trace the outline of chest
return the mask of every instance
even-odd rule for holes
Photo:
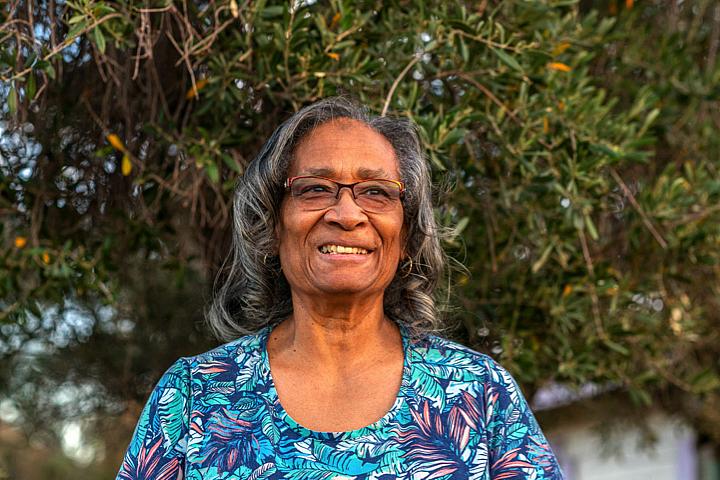
[[[321,374],[305,372],[301,369],[285,369],[280,368],[273,370],[273,377],[280,403],[289,416],[301,425],[313,431],[326,432],[338,432],[354,430],[374,423],[383,417],[391,408],[396,401],[401,386],[403,370],[402,357],[372,369],[363,369],[348,371],[346,375],[325,376]]]
[[[195,411],[191,419],[191,429],[185,462],[186,479],[222,478],[229,480],[243,480],[253,478],[279,479],[300,478],[311,480],[347,478],[389,480],[425,478],[428,473],[437,475],[429,478],[470,478],[478,480],[487,478],[487,449],[484,436],[472,434],[469,440],[459,444],[457,435],[449,435],[447,429],[453,421],[448,415],[433,418],[434,427],[418,421],[423,407],[405,401],[392,409],[392,415],[372,428],[366,428],[339,434],[326,434],[311,432],[278,416],[269,404],[266,409],[257,403],[257,411],[248,410],[250,401],[242,401],[233,408],[217,407],[202,413]],[[245,403],[242,411],[238,406]]]

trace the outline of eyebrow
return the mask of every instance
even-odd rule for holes
[[[356,171],[358,178],[366,179],[377,178],[390,178],[390,174],[382,169],[377,169],[361,168]],[[317,168],[310,168],[302,175],[311,175],[332,178],[335,173],[334,169],[323,167]]]

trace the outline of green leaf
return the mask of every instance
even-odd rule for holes
[[[66,36],[65,41],[67,45],[70,45],[75,38],[76,37],[81,34],[81,33],[87,26],[87,21],[81,21],[71,27]]]
[[[456,143],[465,136],[466,132],[465,128],[457,128],[452,130],[448,133],[440,146],[441,147],[452,145]]]
[[[652,123],[653,123],[660,113],[660,109],[656,108],[655,108],[648,114],[639,132],[639,136],[645,133]]]
[[[210,161],[205,166],[206,172],[208,176],[209,179],[214,183],[218,183],[219,181],[219,172],[217,166],[214,162]]]
[[[461,55],[464,63],[468,63],[470,58],[469,49],[466,42],[465,42],[464,38],[460,37],[460,45]]]
[[[240,165],[229,155],[222,155],[222,159],[225,164],[232,170],[238,173],[242,173],[243,171]]]
[[[106,46],[106,43],[104,35],[102,32],[100,27],[98,27],[93,30],[93,34],[96,45],[100,53],[104,54]]]
[[[72,16],[68,22],[69,25],[74,25],[86,19],[86,16],[83,14]]]
[[[501,61],[513,69],[519,72],[524,74],[524,71],[520,64],[510,55],[500,49],[492,48],[491,49],[498,57]]]
[[[469,223],[469,217],[463,217],[457,224],[453,231],[454,236],[457,236],[461,234],[465,229]]]
[[[28,75],[27,79],[26,88],[26,96],[29,100],[33,99],[36,93],[36,80],[34,71],[31,71]]]
[[[94,7],[93,12],[97,17],[101,17],[107,14],[115,13],[116,11],[114,8],[104,3],[99,3]]]
[[[621,354],[626,356],[630,353],[628,349],[625,347],[609,339],[605,339],[604,344],[612,350],[613,350]]]
[[[283,15],[286,7],[282,5],[274,5],[276,6],[271,6],[264,8],[261,12],[261,16],[264,18],[274,18]]]
[[[550,254],[554,247],[554,243],[551,242],[546,248],[543,252],[539,259],[535,262],[533,264],[531,268],[532,273],[536,273],[542,268],[549,258]]]
[[[50,79],[55,80],[56,78],[56,72],[53,65],[49,62],[45,68],[45,71],[48,76]]]
[[[585,225],[587,228],[590,235],[593,240],[598,241],[599,237],[597,230],[590,216],[585,214],[584,219]]]
[[[11,86],[8,92],[7,97],[7,103],[9,112],[11,116],[15,115],[17,111],[17,96],[15,87]]]
[[[720,377],[710,369],[706,369],[693,377],[691,381],[693,390],[698,393],[706,393],[720,388]]]
[[[599,153],[604,154],[615,160],[619,159],[621,157],[616,150],[612,148],[602,144],[589,144],[589,148],[593,151]]]

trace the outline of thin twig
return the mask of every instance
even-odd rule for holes
[[[468,33],[461,30],[456,29],[452,29],[450,34],[457,34],[464,37],[483,43],[491,47],[500,48],[500,49],[512,51],[517,53],[521,53],[520,49],[508,45],[504,45],[499,43],[488,40],[479,36],[472,35]],[[529,45],[530,47],[535,45]]]
[[[479,82],[470,76],[464,73],[459,73],[458,76],[463,79],[470,83],[482,92],[503,110],[507,113],[510,118],[518,124],[522,123],[521,122],[514,113],[493,94],[490,90]]]
[[[156,13],[165,12],[174,9],[174,5],[170,4],[168,6],[160,8],[145,8],[131,7],[135,10],[140,13]]]
[[[599,300],[595,286],[595,277],[594,268],[584,231],[582,229],[578,229],[578,235],[580,240],[584,258],[590,276],[590,280],[588,283],[591,299],[593,317],[599,338],[605,341],[609,340],[602,323]]]
[[[121,17],[122,15],[118,13],[111,13],[97,20],[82,30],[72,37],[67,39],[43,57],[42,60],[47,61],[67,47],[77,38],[110,19],[113,18]],[[21,71],[10,77],[0,77],[0,80],[8,82],[21,77],[32,71],[32,66]]]
[[[490,221],[486,220],[487,229],[486,229],[488,240],[488,249],[490,254],[491,262],[491,270],[493,273],[497,273],[498,267],[495,250],[495,242],[493,232],[493,226]],[[487,219],[488,214],[486,209],[485,215]]]
[[[394,81],[386,98],[381,114],[382,117],[386,116],[387,111],[389,107],[390,102],[395,90],[404,77],[408,72],[422,57],[416,53],[414,56]]]
[[[667,224],[665,224],[671,228],[675,228],[682,225],[703,220],[708,216],[720,210],[720,205],[715,205],[703,210],[690,214]]]
[[[628,198],[630,202],[640,215],[644,224],[663,249],[667,249],[667,243],[662,236],[653,225],[641,206],[640,206],[632,193],[618,173],[612,168],[610,168],[610,173]]]

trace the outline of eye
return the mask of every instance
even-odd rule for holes
[[[385,189],[377,187],[369,187],[371,188],[364,189],[361,193],[361,195],[370,196],[380,196],[387,197],[391,196],[389,194]]]
[[[334,196],[336,192],[334,184],[315,179],[300,179],[293,184],[292,191],[293,195],[301,198],[310,200],[311,199],[322,198]]]
[[[373,197],[376,199],[386,199],[393,198],[393,193],[390,186],[384,184],[376,181],[372,181],[358,186],[360,188],[356,188],[356,192],[358,196],[369,197]]]
[[[330,186],[321,184],[313,184],[309,185],[302,186],[299,194],[313,193],[327,193],[331,192],[332,188]]]

